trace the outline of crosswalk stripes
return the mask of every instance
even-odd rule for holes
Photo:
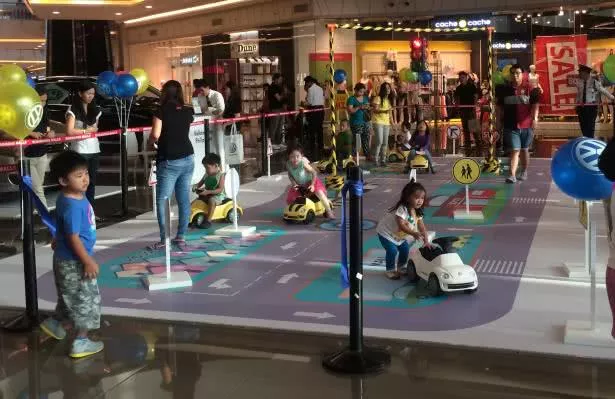
[[[525,262],[519,261],[496,260],[492,259],[478,259],[474,266],[476,272],[484,274],[495,274],[515,276],[522,276],[525,265]]]
[[[547,202],[547,198],[531,197],[513,197],[512,199],[512,203],[515,204],[543,204]]]

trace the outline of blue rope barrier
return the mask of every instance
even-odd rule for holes
[[[23,176],[21,180],[21,189],[27,191],[31,197],[37,209],[42,221],[47,227],[51,234],[54,238],[56,234],[56,226],[54,221],[49,212],[33,189],[31,176]]]
[[[341,283],[344,289],[349,287],[349,276],[347,252],[346,216],[345,204],[346,202],[346,196],[349,191],[358,197],[362,197],[364,192],[363,190],[364,186],[363,181],[359,181],[347,180],[344,185],[341,192],[342,196],[341,223],[341,267],[340,271]],[[362,229],[362,221],[359,221],[360,224]]]

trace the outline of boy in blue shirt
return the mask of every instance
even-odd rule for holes
[[[82,358],[102,351],[105,345],[101,342],[91,341],[88,337],[88,331],[100,328],[101,298],[96,279],[100,268],[92,256],[93,250],[96,240],[96,228],[94,210],[85,195],[89,182],[88,163],[81,155],[73,151],[66,151],[55,157],[50,165],[51,173],[60,183],[62,192],[56,202],[56,219],[57,229],[52,246],[54,250],[53,268],[58,299],[55,314],[41,324],[41,329],[53,338],[61,340],[66,337],[68,328],[74,328],[76,335],[69,355],[73,358]]]

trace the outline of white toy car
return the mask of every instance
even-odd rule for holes
[[[432,248],[423,247],[413,253],[408,264],[408,274],[411,280],[417,283],[420,278],[427,282],[427,288],[431,296],[438,296],[445,292],[455,292],[462,291],[469,294],[474,293],[478,288],[478,280],[477,275],[473,267],[464,264],[460,257],[451,244],[459,239],[455,237],[441,237],[432,241]]]

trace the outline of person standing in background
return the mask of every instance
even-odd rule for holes
[[[474,141],[477,146],[481,145],[480,129],[477,129],[476,118],[476,109],[475,109],[479,96],[479,92],[475,84],[471,81],[467,72],[461,71],[459,74],[459,79],[460,83],[455,92],[455,104],[460,107],[460,114],[462,121],[464,144],[467,156],[470,153],[472,145],[472,136],[474,136]]]
[[[310,147],[310,155],[311,159],[317,160],[321,159],[322,151],[324,147],[323,126],[325,114],[324,109],[325,102],[324,91],[319,85],[317,80],[310,76],[304,77],[304,88],[306,92],[306,99],[305,104],[307,108],[314,111],[306,113],[307,127],[306,137]]]
[[[275,73],[272,78],[272,82],[268,91],[268,99],[270,110],[273,113],[283,112],[287,100],[285,96],[285,91],[283,85],[283,78],[280,73]],[[277,115],[269,118],[269,136],[274,144],[282,144],[282,133],[284,118],[285,116]]]
[[[24,147],[24,157],[30,161],[30,173],[32,180],[32,185],[33,189],[45,207],[48,208],[47,202],[44,192],[44,181],[47,168],[49,163],[47,155],[47,144],[38,144]],[[40,97],[41,103],[43,106],[43,115],[39,124],[28,137],[34,139],[51,138],[55,137],[55,132],[49,129],[49,119],[47,103],[48,96],[45,86],[40,86],[35,89]]]
[[[210,122],[223,116],[225,109],[225,103],[223,95],[219,92],[212,89],[208,81],[202,79],[197,82],[197,100],[202,113]],[[222,168],[226,169],[226,161],[224,147],[224,126],[221,124],[210,125],[210,132],[213,132],[213,138],[212,143],[213,151],[220,156]]]
[[[94,84],[88,80],[84,80],[79,84],[77,95],[74,95],[72,104],[66,113],[66,132],[68,136],[74,136],[92,133],[98,132],[98,121],[102,113],[100,109],[96,104],[94,100],[96,92]],[[95,192],[99,163],[100,145],[97,137],[94,137],[71,142],[71,149],[84,157],[88,163],[89,184],[86,192],[86,196],[91,205],[95,208]],[[101,220],[97,215],[96,219],[99,223]]]
[[[594,138],[595,132],[595,126],[598,113],[598,104],[600,100],[600,92],[612,102],[615,98],[609,91],[604,88],[598,79],[591,75],[592,70],[591,67],[584,65],[579,65],[579,79],[577,83],[576,109],[582,134],[586,137],[590,138]]]
[[[225,90],[224,94],[225,98],[225,108],[223,114],[223,118],[227,119],[240,117],[241,113],[241,100],[240,93],[234,81],[228,81],[225,85]],[[241,122],[234,122],[234,123],[238,133],[241,127]],[[232,123],[226,124],[226,130],[230,132]]]

